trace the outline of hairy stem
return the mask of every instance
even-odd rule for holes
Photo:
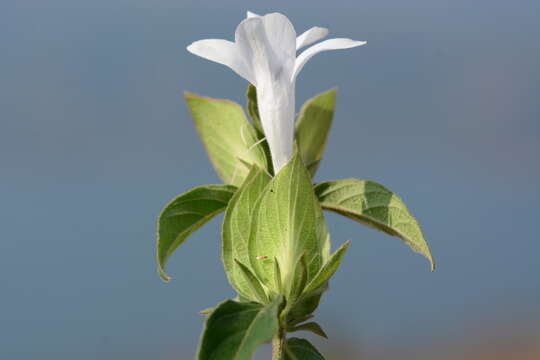
[[[283,360],[284,351],[285,335],[284,331],[281,328],[274,336],[272,340],[272,360]]]

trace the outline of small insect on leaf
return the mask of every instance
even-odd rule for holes
[[[256,259],[259,260],[264,260],[268,258],[268,256],[260,255],[262,256],[256,256]]]

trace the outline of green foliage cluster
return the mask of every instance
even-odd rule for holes
[[[236,300],[227,300],[203,312],[207,316],[198,354],[198,360],[250,360],[260,344],[273,341],[274,359],[299,360],[319,360],[324,358],[306,339],[287,338],[287,333],[306,330],[326,338],[326,334],[318,323],[310,321],[331,278],[338,268],[350,243],[346,242],[333,253],[323,211],[331,211],[401,239],[415,251],[427,257],[434,271],[433,259],[418,223],[401,200],[388,189],[372,181],[349,179],[313,184],[312,180],[323,156],[334,113],[336,94],[334,89],[316,96],[304,104],[297,121],[295,155],[279,173],[274,174],[271,160],[258,115],[255,88],[250,86],[247,93],[247,108],[251,121],[246,116],[241,106],[228,100],[217,100],[190,94],[185,96],[196,127],[213,165],[225,184],[200,186],[176,197],[163,210],[158,221],[157,258],[159,275],[166,281],[170,280],[164,269],[166,262],[189,235],[221,212],[225,212],[222,230],[222,260],[229,281],[239,295]]]

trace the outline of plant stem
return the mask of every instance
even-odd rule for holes
[[[281,328],[273,338],[272,341],[272,360],[283,360],[284,350],[285,335],[283,330]]]

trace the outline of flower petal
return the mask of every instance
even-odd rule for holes
[[[265,81],[269,81],[274,70],[277,66],[277,60],[274,55],[265,33],[263,22],[261,17],[252,17],[244,20],[240,23],[236,29],[235,36],[235,43],[240,52],[242,57],[246,62],[248,67],[252,70],[253,78],[252,84],[258,87],[258,82]]]
[[[208,39],[197,41],[188,46],[187,50],[195,55],[199,56],[208,60],[222,64],[230,68],[246,80],[252,83],[254,82],[254,77],[250,67],[246,63],[236,44],[227,40],[219,39]]]
[[[292,24],[288,18],[282,14],[278,13],[272,13],[261,17],[265,30],[268,41],[275,55],[280,61],[281,65],[290,66],[292,72],[292,68],[294,65],[294,59],[296,59],[296,32]]]
[[[331,50],[346,49],[355,47],[360,46],[367,43],[364,41],[356,41],[351,39],[345,38],[337,38],[333,39],[330,39],[314,45],[307,49],[298,56],[293,73],[291,80],[294,82],[298,74],[306,63],[310,59],[316,54],[320,52]]]
[[[327,36],[328,34],[328,29],[320,27],[312,27],[297,37],[296,42],[296,51],[303,47],[311,44]]]
[[[294,28],[290,22],[284,15],[277,13],[273,13],[259,17],[251,17],[244,20],[238,25],[235,34],[235,38],[236,44],[247,64],[252,71],[255,82],[254,85],[258,88],[257,82],[288,82],[290,81],[296,59],[296,35]]]
[[[296,37],[293,29],[287,25],[288,20],[284,22],[277,16],[266,16],[260,17],[252,17],[244,20],[237,28],[235,35],[236,43],[253,72],[255,80],[254,84],[257,89],[258,108],[263,128],[272,156],[275,171],[279,170],[292,157],[292,147],[294,135],[294,116],[295,112],[294,99],[294,86],[290,80],[296,58],[295,51],[295,45]],[[280,42],[279,38],[288,37]],[[288,42],[288,46],[280,47]]]
[[[320,27],[312,27],[296,38],[296,51],[303,47],[311,44],[327,36],[328,34],[328,29]],[[260,17],[260,15],[250,11],[246,11],[246,18]]]

